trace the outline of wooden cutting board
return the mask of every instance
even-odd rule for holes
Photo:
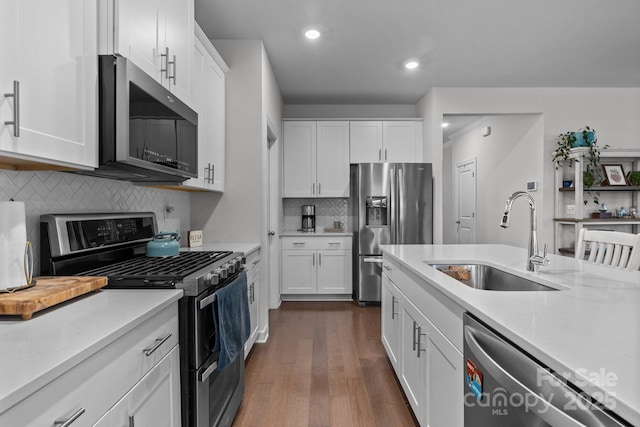
[[[35,312],[45,309],[76,297],[101,288],[105,286],[108,281],[107,277],[56,276],[54,277],[39,277],[35,278],[36,284],[32,287],[16,291],[12,293],[0,293],[0,315],[19,315],[26,320],[30,319]]]

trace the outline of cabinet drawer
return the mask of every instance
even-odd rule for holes
[[[178,343],[178,308],[176,302],[130,331],[22,401],[0,416],[0,424],[10,426],[52,426],[55,420],[66,420],[79,410],[85,410],[71,426],[91,426]],[[165,337],[170,334],[172,335],[152,352],[142,350],[153,348],[157,339]]]
[[[282,249],[288,250],[303,249],[339,250],[352,249],[352,237],[315,237],[293,238],[289,237],[282,239]]]

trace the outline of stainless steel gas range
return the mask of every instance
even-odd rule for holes
[[[65,275],[108,276],[109,282],[105,289],[113,288],[184,289],[184,296],[179,302],[182,425],[192,427],[230,426],[241,402],[244,391],[244,358],[242,352],[225,369],[218,369],[219,354],[214,348],[217,332],[213,314],[217,291],[239,279],[244,269],[243,253],[225,251],[179,252],[176,256],[162,257],[146,257],[145,252],[146,245],[158,233],[155,213],[141,213],[79,214],[53,214],[41,216],[41,243],[40,262],[42,275]]]

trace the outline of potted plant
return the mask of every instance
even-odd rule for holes
[[[627,176],[627,180],[631,186],[640,186],[640,171],[630,171]]]
[[[595,184],[601,182],[603,178],[600,163],[600,154],[602,149],[607,149],[610,145],[605,145],[601,147],[597,145],[597,136],[595,130],[588,125],[576,131],[568,131],[558,136],[556,149],[552,154],[556,169],[565,166],[573,167],[574,163],[580,161],[570,156],[572,149],[580,147],[588,147],[588,150],[584,158],[586,162],[583,171],[583,181],[584,187],[593,198],[593,202],[597,205],[600,205],[598,192],[592,195],[589,189]],[[587,204],[586,199],[583,203]]]

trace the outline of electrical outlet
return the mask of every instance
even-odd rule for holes
[[[576,211],[576,209],[575,205],[566,205],[566,209],[565,211],[567,215],[575,215]]]

